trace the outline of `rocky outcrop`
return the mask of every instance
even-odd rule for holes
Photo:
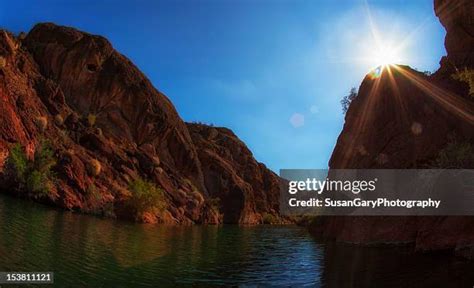
[[[452,78],[451,74],[428,76],[405,66],[398,66],[385,68],[380,77],[374,78],[370,75],[366,77],[360,86],[358,96],[352,103],[346,115],[344,128],[338,139],[337,143],[329,163],[330,168],[366,168],[387,168],[398,169],[427,167],[436,157],[438,153],[448,143],[450,135],[471,139],[474,135],[472,128],[474,121],[474,108],[473,101],[469,99],[467,87],[462,83]],[[442,87],[454,87],[448,89]]]
[[[69,28],[48,23],[36,25],[27,35],[16,36],[4,30],[0,31],[0,119],[0,167],[4,167],[12,146],[19,142],[30,159],[44,138],[51,143],[57,163],[53,168],[57,176],[48,197],[40,197],[40,201],[67,209],[113,216],[145,222],[185,223],[219,223],[223,222],[247,224],[261,223],[264,212],[277,217],[279,204],[275,200],[279,192],[278,177],[264,166],[254,160],[251,153],[229,129],[193,125],[184,123],[167,97],[153,87],[149,80],[125,57],[116,51],[105,38]],[[137,220],[126,204],[131,195],[130,183],[137,179],[145,179],[154,183],[164,191],[166,207],[165,211],[144,213]],[[2,191],[15,193],[8,181],[2,181]],[[208,131],[217,131],[215,138],[208,138]],[[239,147],[226,146],[229,140],[234,145]]]
[[[443,65],[442,69],[451,66],[460,67],[474,63],[474,52],[472,48],[474,47],[474,2],[469,0],[434,0],[434,6],[435,12],[443,26],[445,27],[447,32],[445,40],[445,47],[448,53],[447,57],[443,58]]]
[[[330,169],[359,168],[373,169],[388,168],[402,169],[409,168],[434,168],[441,152],[454,138],[463,143],[474,143],[474,100],[469,94],[469,85],[452,76],[457,72],[474,68],[474,36],[473,31],[474,7],[472,1],[441,1],[435,1],[435,10],[447,31],[446,44],[448,55],[441,60],[441,68],[435,74],[428,76],[404,66],[386,67],[380,75],[369,74],[361,84],[357,98],[352,102],[346,115],[344,128],[339,137],[329,163]],[[469,257],[474,257],[474,217],[327,217],[318,219],[310,228],[315,234],[340,241],[363,244],[386,243],[414,243],[417,250],[453,249],[457,253]],[[463,168],[474,168],[474,163],[465,162]]]
[[[267,193],[267,191],[279,191],[280,179],[277,175],[267,169],[265,165],[256,161],[247,147],[232,131],[226,128],[217,128],[199,124],[188,124],[192,139],[196,145],[204,177],[204,182],[210,197],[221,199],[221,206],[224,213],[224,222],[231,223],[241,222],[248,223],[260,223],[264,215],[278,215],[279,207],[279,193]],[[275,219],[279,223],[282,219]]]

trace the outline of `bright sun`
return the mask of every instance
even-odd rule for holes
[[[369,64],[370,70],[369,74],[374,78],[380,77],[383,73],[386,67],[393,66],[398,64],[403,63],[403,56],[401,52],[401,45],[396,45],[393,43],[400,43],[398,42],[391,42],[393,41],[382,42],[380,38],[374,37],[376,39],[371,39],[373,44],[371,45],[372,49],[367,49],[366,54],[367,64]]]
[[[388,29],[386,25],[377,25],[372,17],[368,4],[366,3],[367,18],[369,26],[369,30],[366,36],[364,46],[367,48],[363,50],[364,58],[369,66],[371,71],[378,69],[381,73],[385,67],[400,64],[407,61],[406,49],[408,45],[410,45],[412,34],[400,29],[395,29],[395,27],[391,27]],[[383,21],[382,24],[386,24]]]
[[[399,56],[397,52],[396,49],[387,45],[381,45],[375,49],[373,57],[373,63],[374,61],[376,67],[382,66],[383,67],[390,65],[393,65],[398,63],[401,59],[400,54]]]
[[[418,49],[413,49],[415,40],[419,39],[419,34],[424,24],[414,29],[411,24],[411,20],[399,17],[396,15],[382,11],[376,10],[377,21],[373,17],[369,6],[366,0],[360,0],[365,3],[362,9],[358,9],[344,17],[335,25],[334,38],[330,38],[327,54],[334,63],[344,62],[353,65],[359,72],[379,77],[387,70],[394,66],[411,64],[421,57],[413,57]],[[390,18],[390,22],[385,20]]]
[[[375,41],[372,47],[376,47],[369,50],[365,58],[370,66],[370,70],[369,75],[373,78],[379,78],[382,74],[386,67],[391,66],[398,64],[402,62],[402,55],[398,52],[399,50],[394,45],[386,44],[381,44],[380,41]]]
[[[369,56],[367,57],[371,63],[371,66],[369,74],[372,78],[379,78],[382,74],[386,67],[394,65],[400,63],[401,58],[396,48],[390,45],[379,44],[381,45],[373,45],[377,47],[371,51]]]

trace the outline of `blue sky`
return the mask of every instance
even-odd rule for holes
[[[364,76],[372,67],[374,44],[369,18],[383,42],[394,47],[407,38],[397,60],[423,71],[437,69],[440,56],[445,55],[444,44],[445,31],[434,15],[432,0],[389,0],[371,1],[359,0],[347,1],[341,0],[285,1],[269,0],[239,1],[235,0],[189,1],[12,1],[0,0],[0,26],[14,32],[27,31],[37,22],[53,22],[107,37],[118,51],[130,58],[150,79],[154,85],[171,99],[183,119],[187,121],[198,121],[231,128],[252,150],[255,157],[275,171],[285,168],[325,168],[343,124],[340,100],[353,87],[358,87]]]

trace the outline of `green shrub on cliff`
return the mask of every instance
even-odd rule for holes
[[[26,186],[30,196],[37,198],[41,197],[48,196],[52,188],[53,182],[55,177],[52,169],[56,164],[56,160],[54,156],[54,153],[48,141],[41,141],[35,152],[33,161],[30,162],[26,182]]]
[[[16,144],[11,148],[9,156],[7,159],[6,170],[6,174],[17,187],[20,192],[26,192],[28,197],[39,198],[50,195],[54,179],[55,178],[52,169],[56,163],[53,151],[48,142],[42,141],[35,151],[34,157],[32,160],[28,159],[20,144]]]
[[[91,185],[87,186],[85,193],[85,195],[90,205],[95,207],[99,205],[102,199],[102,196],[100,192],[97,188],[95,184],[89,184]]]
[[[51,188],[51,183],[49,180],[47,175],[36,170],[33,170],[28,176],[26,180],[26,187],[28,191],[30,196],[34,198],[40,198],[48,195]]]
[[[163,191],[162,189],[158,187],[153,183],[139,178],[131,182],[129,186],[129,189],[132,195],[129,200],[129,204],[136,212],[138,217],[145,212],[158,212],[163,210],[166,208],[166,204]]]
[[[51,170],[54,165],[56,165],[56,160],[54,154],[54,153],[49,142],[45,141],[41,141],[39,146],[37,148],[34,155],[33,167],[41,173],[51,175]]]
[[[7,159],[6,164],[6,171],[9,178],[15,178],[11,179],[18,183],[23,183],[25,180],[26,174],[28,167],[28,160],[20,144],[16,143],[10,150],[10,153]]]
[[[278,223],[278,219],[273,215],[269,213],[264,213],[262,219],[263,224],[276,224]]]
[[[106,207],[101,207],[102,201],[102,196],[96,185],[93,183],[89,184],[86,189],[84,195],[87,201],[88,205],[88,212],[94,214],[98,215],[105,214],[105,212],[102,208],[106,209],[104,208]]]
[[[468,142],[463,142],[453,139],[440,151],[432,166],[436,168],[451,169],[474,168],[474,148],[472,144]]]
[[[474,70],[469,69],[465,68],[464,70],[460,70],[456,72],[456,73],[452,75],[453,79],[463,82],[467,83],[469,86],[469,93],[471,97],[474,97]]]

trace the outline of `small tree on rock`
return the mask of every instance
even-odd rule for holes
[[[350,91],[348,95],[344,96],[342,100],[340,102],[342,107],[343,113],[344,114],[346,114],[352,101],[357,97],[358,93],[357,89],[354,86]]]

